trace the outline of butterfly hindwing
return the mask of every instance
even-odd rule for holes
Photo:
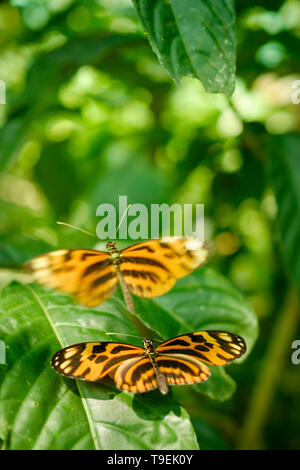
[[[233,360],[238,358],[244,354],[246,350],[246,343],[239,335],[221,331],[211,330],[207,331],[201,331],[176,337],[168,340],[160,344],[157,348],[157,353],[171,355],[175,357],[187,357],[206,362],[212,365],[222,366]]]
[[[117,387],[128,392],[137,393],[143,393],[157,388],[157,381],[155,371],[150,361],[146,356],[141,358],[137,358],[129,359],[125,361],[117,368],[115,373],[114,378]]]
[[[28,264],[29,271],[33,274],[34,280],[41,284],[57,289],[66,293],[75,295],[78,302],[88,306],[92,306],[97,305],[112,295],[116,288],[118,279],[116,270],[108,253],[94,250],[89,250],[79,249],[77,250],[61,250],[53,251],[32,259]]]
[[[203,247],[203,243],[196,239],[173,237],[165,237],[157,240],[151,240],[133,245],[125,249],[121,252],[120,269],[122,275],[130,291],[138,296],[147,297],[155,297],[163,295],[170,290],[178,279],[185,276],[203,264],[207,259],[208,255],[208,251]]]
[[[128,344],[109,342],[86,342],[72,345],[58,351],[52,358],[52,367],[58,372],[66,376],[81,379],[93,382],[98,381],[107,375],[111,374],[121,363],[125,362],[129,359],[136,358],[140,358],[144,353],[145,349]]]
[[[181,385],[197,383],[207,380],[210,375],[209,368],[204,364],[199,361],[194,359],[187,356],[181,357],[175,357],[164,355],[158,355],[156,359],[158,365],[160,370],[165,377],[168,384],[171,385]]]

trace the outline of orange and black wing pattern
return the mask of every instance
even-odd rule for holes
[[[213,365],[223,366],[229,362],[242,356],[246,350],[245,341],[238,335],[222,331],[211,330],[192,333],[172,338],[160,344],[156,350],[155,358],[148,357],[144,348],[122,343],[106,342],[93,342],[76,344],[65,348],[57,352],[52,359],[52,365],[55,370],[63,375],[92,382],[100,381],[107,375],[114,379],[116,386],[123,391],[134,393],[145,393],[158,387],[163,393],[167,393],[167,386],[165,391],[161,389],[158,382],[163,377],[167,385],[179,385],[195,384],[207,380],[210,375],[210,370],[204,362]]]
[[[120,271],[130,291],[137,296],[146,297],[155,297],[163,295],[170,290],[178,279],[187,275],[199,267],[207,261],[209,253],[200,240],[193,238],[165,237],[157,240],[151,240],[133,245],[121,251],[120,264]]]
[[[160,344],[156,350],[158,355],[156,360],[160,370],[165,377],[169,385],[176,385],[195,384],[207,380],[210,375],[210,370],[203,362],[213,365],[222,366],[244,354],[246,350],[246,343],[240,336],[222,331],[211,330],[192,333],[172,338]]]
[[[141,347],[137,347],[129,344],[108,342],[90,342],[71,345],[55,353],[52,359],[52,367],[59,373],[68,377],[94,382],[100,381],[106,376],[113,378],[117,387],[122,390],[134,393],[142,393],[157,388],[157,383],[154,369],[150,361],[145,355],[145,350]]]
[[[114,376],[114,380],[117,387],[122,390],[133,393],[144,393],[152,390],[158,387],[156,375],[155,371],[151,362],[146,356],[138,358],[133,358],[125,361],[117,368]]]
[[[199,383],[207,380],[210,375],[210,371],[208,367],[204,364],[197,360],[192,357],[186,356],[178,357],[159,354],[156,359],[157,364],[160,370],[164,376],[166,380],[168,385],[185,385]]]
[[[99,304],[111,296],[116,289],[118,280],[117,272],[108,253],[94,250],[81,249],[69,250],[65,249],[49,252],[35,258],[28,262],[27,267],[32,274],[35,281],[39,283],[59,290],[66,293],[75,295],[76,300],[80,303],[87,306],[94,306]]]
[[[27,263],[27,267],[36,282],[69,294],[73,294],[78,302],[87,306],[94,306],[99,304],[110,297],[116,290],[119,275],[121,275],[129,289],[135,295],[145,297],[158,297],[169,291],[178,279],[185,276],[206,262],[208,257],[208,251],[198,239],[171,237],[157,240],[151,240],[133,245],[120,252],[116,251],[117,261],[109,253],[95,250],[81,249],[70,250],[66,249],[49,252],[33,259]]]
[[[51,362],[54,369],[59,373],[68,377],[94,382],[99,381],[109,374],[111,376],[114,371],[120,364],[130,362],[134,358],[139,360],[144,354],[144,349],[133,345],[120,343],[108,342],[87,342],[72,345],[62,349],[53,355]]]
[[[246,344],[243,338],[239,335],[223,331],[211,330],[206,331],[201,331],[172,338],[160,344],[157,348],[157,353],[179,358],[190,359],[207,363],[211,365],[222,366],[242,356],[246,351]]]
[[[126,361],[117,368],[114,376],[114,380],[118,388],[131,393],[144,393],[159,388],[157,374],[153,365],[147,357],[141,358],[133,358]],[[200,364],[199,362],[189,358],[174,358],[169,356],[159,355],[155,359],[155,366],[164,377],[168,385],[182,385],[198,383],[207,380],[210,374],[208,367],[204,364]]]

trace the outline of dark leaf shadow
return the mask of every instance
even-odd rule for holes
[[[132,404],[133,409],[138,416],[143,419],[148,420],[163,420],[165,416],[172,412],[177,416],[181,416],[181,411],[180,404],[173,399],[172,391],[169,391],[168,396],[163,395],[157,390],[143,394],[139,395],[134,395],[133,399]]]

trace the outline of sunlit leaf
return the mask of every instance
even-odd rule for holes
[[[5,448],[12,449],[197,449],[196,438],[187,413],[170,395],[163,397],[157,391],[144,396],[135,396],[117,391],[111,384],[91,384],[64,379],[55,373],[50,366],[50,358],[60,347],[84,341],[110,340],[105,331],[115,331],[121,333],[138,334],[122,314],[119,302],[112,300],[95,310],[73,305],[66,296],[29,285],[24,286],[14,283],[1,291],[0,304],[0,337],[6,346],[7,364],[0,364],[0,437]],[[124,336],[120,336],[120,341],[124,341]]]
[[[153,49],[161,62],[175,81],[179,81],[185,75],[193,76],[201,80],[207,91],[212,92],[220,92],[231,94],[234,88],[235,64],[235,50],[236,44],[234,27],[235,17],[232,0],[191,0],[187,1],[181,0],[133,0],[138,13]]]

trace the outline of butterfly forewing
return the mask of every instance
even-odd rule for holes
[[[158,241],[150,241],[144,243],[138,244],[123,250],[121,257],[120,270],[121,274],[124,279],[127,286],[131,292],[138,296],[147,297],[153,297],[162,295],[173,287],[176,281],[170,270],[166,261],[162,257]]]
[[[30,271],[33,275],[34,280],[46,286],[55,288],[64,292],[75,295],[78,301],[87,306],[93,306],[99,304],[112,295],[117,286],[117,272],[108,253],[94,250],[89,250],[80,249],[76,250],[59,250],[47,253],[31,260],[27,265]]]
[[[238,358],[244,354],[246,350],[246,342],[238,335],[226,332],[213,330],[202,331],[184,335],[173,338],[162,343],[157,348],[157,353],[171,355],[175,357],[180,357],[191,358],[206,362],[212,365],[222,366],[233,360]]]
[[[118,274],[122,276],[130,291],[136,295],[144,297],[154,297],[163,295],[170,290],[178,279],[186,275],[206,262],[209,252],[199,240],[191,238],[170,237],[138,243],[119,252],[116,248],[110,253],[100,251],[80,249],[76,250],[59,250],[50,252],[35,258],[26,265],[33,276],[34,280],[42,284],[62,291],[66,293],[75,295],[78,302],[88,306],[95,306],[107,299],[113,294],[117,286]]]
[[[85,380],[93,382],[100,380],[107,375],[111,374],[114,369],[127,360],[134,358],[139,358],[144,355],[144,349],[128,344],[109,342],[89,342],[87,343],[81,343],[69,346],[57,352],[52,358],[52,367],[58,372],[66,376]]]
[[[185,276],[203,264],[207,259],[208,255],[208,251],[203,247],[203,243],[196,239],[172,237],[167,237],[157,240],[150,240],[145,242],[139,243],[125,249],[121,252],[120,269],[122,275],[130,291],[139,296],[146,297],[155,297],[160,296],[169,291],[178,279]]]

